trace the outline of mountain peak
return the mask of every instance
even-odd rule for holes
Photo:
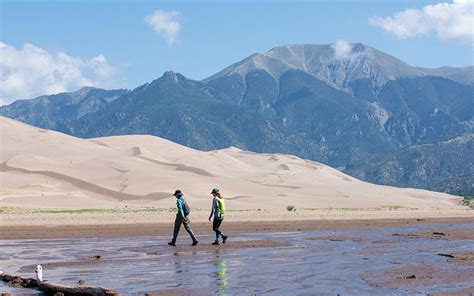
[[[171,71],[165,71],[162,76],[157,79],[156,79],[150,83],[150,85],[154,85],[156,83],[163,83],[177,84],[191,81],[183,75],[177,72]]]
[[[268,73],[276,80],[285,72],[289,70],[300,70],[317,78],[338,89],[349,92],[349,85],[356,80],[368,79],[375,86],[380,87],[388,81],[401,77],[411,77],[425,75],[421,71],[390,55],[377,50],[362,43],[351,43],[344,41],[337,41],[336,43],[323,45],[319,44],[292,44],[275,47],[263,54],[254,54],[237,63],[230,66],[204,81],[207,81],[234,74],[244,77],[249,72],[256,70],[262,70]]]
[[[89,86],[85,86],[81,88],[77,91],[75,92],[82,92],[91,91],[89,90],[98,89],[95,87]]]
[[[72,94],[80,97],[84,97],[86,95],[90,92],[94,90],[99,89],[94,87],[89,86],[85,86],[80,89],[72,93]]]
[[[167,71],[163,74],[162,78],[166,80],[177,82],[179,82],[179,81],[182,76],[182,75],[173,71]]]

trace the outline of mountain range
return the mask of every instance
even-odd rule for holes
[[[51,129],[84,138],[132,134],[149,134],[165,138],[183,145],[202,150],[222,149],[231,146],[257,152],[270,152],[291,154],[325,163],[367,181],[404,187],[409,186],[465,195],[474,194],[472,141],[474,132],[474,67],[457,68],[447,67],[432,69],[413,67],[394,57],[361,43],[354,43],[341,54],[334,45],[289,45],[274,48],[263,54],[254,54],[201,81],[191,80],[180,74],[168,71],[160,78],[131,90],[109,90],[85,88],[75,92],[44,96],[29,100],[20,100],[0,108],[0,114],[38,127]]]

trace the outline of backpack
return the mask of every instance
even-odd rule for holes
[[[189,206],[186,200],[183,197],[184,203],[183,208],[184,216],[186,217],[190,214],[190,210],[191,211]]]
[[[219,204],[219,208],[218,211],[220,215],[223,215],[225,211],[225,206],[224,199],[222,198],[217,198]]]

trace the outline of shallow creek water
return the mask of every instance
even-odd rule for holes
[[[363,276],[370,273],[372,277],[383,276],[383,270],[405,266],[426,265],[435,266],[454,274],[468,270],[474,272],[472,265],[448,263],[446,258],[436,254],[474,252],[474,240],[461,241],[429,238],[412,238],[392,235],[398,233],[422,231],[426,229],[471,228],[472,225],[428,225],[360,230],[303,232],[231,234],[229,241],[236,245],[238,241],[265,240],[284,243],[284,246],[236,248],[221,249],[210,246],[212,236],[199,236],[200,244],[210,247],[196,250],[190,248],[174,248],[167,245],[168,237],[85,238],[5,240],[0,240],[0,266],[6,273],[34,277],[34,265],[43,264],[44,278],[54,282],[75,285],[81,279],[88,285],[98,285],[116,290],[125,295],[141,295],[151,291],[186,292],[195,295],[253,295],[313,295],[317,294],[366,295],[396,295],[427,294],[435,291],[458,290],[474,286],[474,278],[461,279],[453,283],[438,281],[405,283],[396,287],[370,285]],[[13,295],[36,295],[33,290],[9,288],[0,282],[0,292],[7,292]],[[191,241],[183,230],[178,239],[178,246],[188,245]],[[338,241],[323,239],[328,236],[352,238]],[[85,259],[99,255],[100,259]]]

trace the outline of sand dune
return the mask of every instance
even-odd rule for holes
[[[356,179],[325,165],[293,156],[280,154],[258,154],[234,148],[205,152],[194,150],[157,137],[141,135],[108,137],[93,139],[79,139],[60,133],[34,127],[0,116],[0,206],[57,207],[106,207],[127,204],[133,206],[173,207],[175,200],[170,194],[177,188],[182,189],[188,196],[194,208],[209,209],[210,189],[218,186],[228,200],[228,207],[234,209],[286,209],[286,205],[294,205],[299,208],[370,208],[395,206],[422,209],[464,209],[458,204],[460,197],[422,190],[397,188],[370,184]]]

